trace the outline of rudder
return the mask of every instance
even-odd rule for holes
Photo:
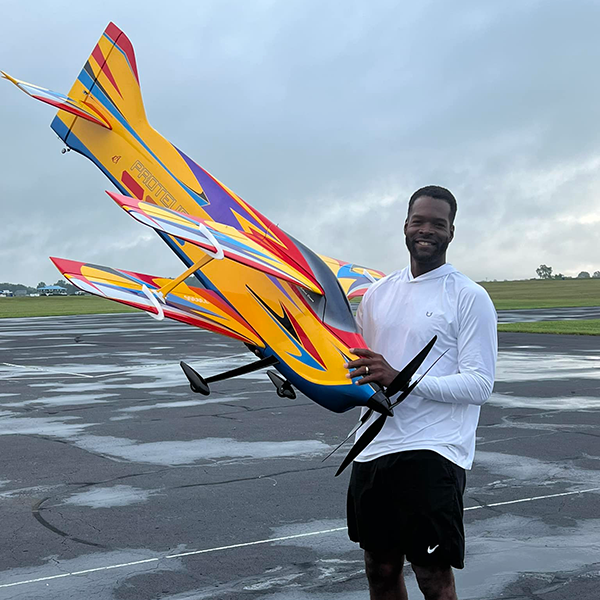
[[[112,21],[106,28],[87,60],[78,77],[68,94],[69,98],[82,102],[94,109],[108,121],[113,129],[117,128],[134,129],[147,122],[140,86],[135,54],[130,40]],[[77,129],[84,124],[78,118],[61,110],[50,126],[67,145],[71,146],[69,138],[73,132],[77,136]]]

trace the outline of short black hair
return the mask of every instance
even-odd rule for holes
[[[408,214],[410,214],[410,210],[417,199],[423,196],[427,196],[436,199],[442,200],[448,203],[450,207],[450,224],[453,224],[457,210],[457,203],[455,198],[451,192],[447,189],[436,185],[430,185],[421,188],[414,192],[409,201],[408,210]]]

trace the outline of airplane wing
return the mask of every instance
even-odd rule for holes
[[[301,286],[318,294],[323,294],[322,289],[313,279],[308,277],[292,263],[284,261],[266,246],[261,238],[252,232],[241,231],[232,226],[210,220],[202,219],[117,193],[107,192],[109,196],[131,216],[141,223],[161,232],[196,245],[215,258],[227,258],[264,272],[268,274]]]
[[[356,300],[361,298],[369,287],[378,280],[385,276],[383,272],[358,265],[342,261],[337,259],[321,255],[319,256],[327,265],[335,275],[349,300]]]
[[[159,289],[169,283],[170,279],[115,269],[97,265],[51,257],[52,261],[68,281],[80,289],[94,295],[114,300],[126,305],[159,315],[218,333],[258,347],[263,349],[264,343],[255,331],[225,302],[213,291],[197,287],[188,286],[185,282],[180,284],[162,300],[158,294]]]

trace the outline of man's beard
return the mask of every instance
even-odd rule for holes
[[[423,252],[423,249],[418,246],[416,241],[411,241],[407,238],[405,238],[406,245],[412,258],[421,264],[433,264],[440,261],[444,256],[451,241],[447,239],[442,242],[436,242],[435,248],[433,252]]]

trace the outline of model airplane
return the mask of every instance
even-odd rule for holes
[[[431,348],[433,341],[400,374],[387,391],[375,384],[353,385],[343,364],[355,358],[348,349],[367,346],[356,327],[348,299],[358,298],[384,273],[318,255],[275,225],[159,134],[148,124],[142,99],[135,56],[130,40],[113,22],[106,29],[67,96],[1,74],[27,94],[60,109],[50,126],[69,148],[87,157],[108,177],[120,193],[108,192],[117,205],[139,222],[154,229],[188,268],[177,278],[170,279],[56,258],[51,259],[64,276],[81,290],[150,312],[155,319],[170,318],[240,340],[255,354],[258,359],[241,368],[205,379],[185,363],[181,365],[193,391],[208,395],[211,383],[267,367],[275,368],[268,374],[281,397],[295,397],[294,387],[322,406],[334,412],[344,412],[356,406],[365,406],[383,415],[392,415],[392,392],[407,395],[412,388],[409,382]],[[198,283],[190,286],[188,278],[193,275]],[[371,433],[360,438],[364,446]]]

